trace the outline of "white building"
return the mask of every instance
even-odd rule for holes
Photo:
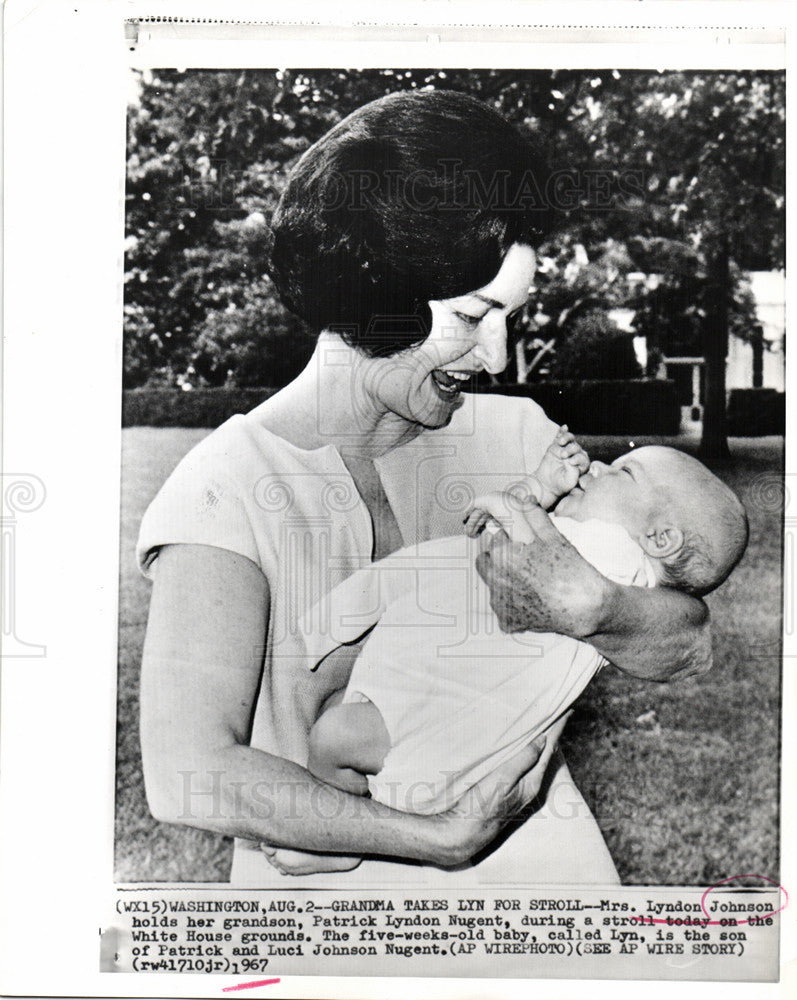
[[[748,272],[757,317],[762,334],[761,340],[745,340],[731,333],[729,340],[726,375],[726,390],[758,387],[785,391],[785,274],[781,271],[761,272]],[[660,371],[662,377],[673,378],[679,387],[682,403],[682,417],[685,426],[697,423],[702,419],[703,387],[703,357],[664,357]]]
[[[731,335],[729,344],[726,383],[728,389],[762,387],[785,391],[785,273],[776,271],[768,272],[749,272],[750,283],[755,303],[757,317],[762,329],[763,342],[758,350],[750,343]]]

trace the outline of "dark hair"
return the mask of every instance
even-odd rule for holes
[[[470,96],[451,91],[396,92],[357,109],[312,146],[293,168],[273,219],[269,271],[284,305],[307,321],[314,333],[330,328],[368,355],[391,355],[426,338],[430,323],[427,301],[450,298],[484,286],[494,277],[512,243],[536,244],[549,234],[553,225],[544,195],[549,172],[534,149],[501,115]]]

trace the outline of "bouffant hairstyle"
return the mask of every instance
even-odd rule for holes
[[[552,214],[544,198],[549,172],[531,144],[497,112],[473,98],[450,90],[398,92],[367,104],[348,116],[304,153],[292,171],[272,221],[269,273],[284,304],[307,322],[314,333],[330,329],[369,356],[388,356],[424,340],[432,323],[427,302],[461,295],[490,283],[512,243],[535,245],[551,233]]]

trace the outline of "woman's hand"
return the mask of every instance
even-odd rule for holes
[[[468,791],[452,809],[429,819],[437,824],[436,862],[445,867],[464,863],[493,841],[507,822],[517,815],[538,795],[550,760],[570,712],[554,723],[547,731]]]
[[[496,535],[488,548],[478,556],[476,568],[491,590],[491,605],[504,632],[547,631],[585,639],[597,630],[601,612],[609,596],[610,582],[588,563],[556,528],[542,508],[531,505],[523,512],[532,539],[530,544],[519,545],[502,535]]]

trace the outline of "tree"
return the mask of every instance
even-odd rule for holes
[[[574,359],[579,350],[614,341],[606,313],[622,304],[637,308],[639,330],[654,333],[656,318],[683,337],[699,338],[706,365],[705,455],[725,455],[725,363],[729,325],[753,334],[750,301],[744,297],[742,271],[783,266],[785,76],[776,72],[655,73],[638,71],[328,70],[160,71],[142,80],[140,101],[131,108],[129,128],[125,383],[218,384],[285,375],[291,366],[257,366],[255,355],[279,356],[301,329],[277,302],[265,272],[265,226],[293,160],[343,116],[369,100],[399,89],[442,87],[468,92],[495,106],[543,149],[556,171],[556,183],[548,193],[560,209],[562,235],[539,253],[557,263],[559,281],[542,288],[519,324],[513,377],[533,377],[556,366],[556,350]],[[570,289],[561,277],[577,261],[580,246],[588,263]],[[629,274],[661,274],[660,287],[630,287]],[[268,346],[269,337],[283,345],[276,352]],[[535,317],[549,316],[546,330]]]
[[[705,457],[724,458],[728,453],[725,425],[725,373],[729,328],[736,294],[734,276],[738,269],[782,268],[784,257],[785,133],[785,77],[781,72],[718,73],[621,74],[613,86],[601,89],[600,98],[606,105],[599,117],[598,147],[609,160],[643,172],[645,197],[628,205],[638,234],[681,242],[685,259],[692,259],[701,291],[698,314],[705,365],[706,395],[701,449]]]
[[[186,73],[160,71],[142,81],[139,102],[130,108],[128,135],[126,294],[126,386],[155,380],[169,384],[217,383],[227,381],[227,370],[210,365],[207,378],[196,376],[197,342],[203,339],[204,322],[209,315],[245,307],[250,286],[269,282],[264,273],[266,243],[261,229],[247,220],[269,217],[279,197],[287,165],[333,123],[327,114],[310,112],[297,122],[294,82],[289,75],[271,71],[193,71]],[[277,328],[292,321],[272,296],[271,309]]]
[[[585,247],[565,234],[550,242],[545,253],[541,254],[531,305],[521,322],[521,333],[515,344],[514,371],[510,367],[509,378],[523,384],[547,376],[559,379],[619,379],[639,377],[640,373],[628,330],[619,329],[611,311],[626,304],[630,295],[629,275],[631,264],[625,245],[610,239],[595,248],[591,260]]]

